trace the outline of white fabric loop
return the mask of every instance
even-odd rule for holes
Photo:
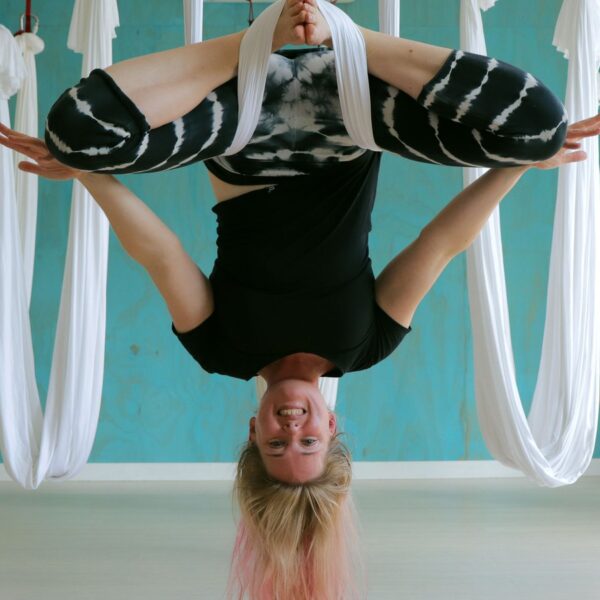
[[[15,38],[21,49],[24,54],[26,52],[35,55],[40,53],[45,49],[45,45],[42,39],[38,35],[29,32],[25,32],[20,34]]]
[[[353,142],[359,147],[381,152],[381,148],[375,143],[372,125],[370,95],[366,51],[366,46],[362,34],[354,22],[341,10],[325,0],[317,0],[319,7],[331,30],[336,62],[336,75],[340,100],[344,123]]]
[[[272,52],[272,42],[274,33],[278,20],[285,5],[286,0],[277,0],[260,14],[243,37],[240,49],[238,72],[238,96],[239,118],[237,130],[231,145],[223,155],[227,156],[235,154],[241,150],[249,143],[258,123],[265,89],[269,58]]]
[[[560,171],[548,292],[548,304],[541,363],[529,418],[525,416],[517,387],[511,338],[501,241],[499,210],[495,211],[484,229],[467,252],[467,262],[475,363],[475,389],[480,426],[488,448],[494,457],[505,465],[519,469],[542,486],[555,487],[572,483],[583,474],[592,459],[598,419],[600,294],[599,220],[600,188],[598,169],[598,141],[594,139],[584,142],[589,156],[587,161],[562,167]],[[573,121],[595,114],[595,71],[589,55],[595,19],[579,5],[571,4],[576,13],[568,15],[570,20],[577,23],[577,41],[570,66],[566,105]],[[461,0],[461,43],[464,50],[487,55],[478,0]],[[465,186],[486,171],[482,169],[465,169]]]
[[[381,152],[374,139],[371,117],[371,107],[365,43],[360,31],[350,18],[342,11],[325,0],[317,0],[319,8],[331,28],[336,61],[336,74],[344,123],[351,138],[357,146]],[[263,11],[246,33],[241,43],[238,73],[238,104],[240,108],[238,127],[231,145],[224,154],[229,155],[235,154],[248,144],[257,126],[265,89],[269,58],[271,54],[273,36],[277,22],[285,5],[285,0],[278,0]]]
[[[34,361],[22,263],[18,242],[16,208],[10,193],[13,171],[7,172],[2,159],[2,180],[8,183],[8,199],[0,203],[0,371],[0,445],[6,470],[13,479],[27,489],[36,489],[45,478],[68,479],[76,475],[86,463],[92,448],[99,416],[104,366],[107,252],[108,248],[108,222],[100,209],[80,184],[74,186],[68,249],[45,415],[42,414],[35,378]],[[76,0],[70,36],[73,46],[84,52],[82,73],[85,77],[92,68],[108,66],[112,61],[111,41],[118,18],[116,0]],[[8,123],[7,110],[0,118]],[[0,148],[1,156],[7,155],[6,148]]]

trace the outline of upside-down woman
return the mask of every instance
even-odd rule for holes
[[[366,47],[375,140],[380,147],[411,159],[454,166],[485,165],[493,169],[454,198],[375,279],[369,258],[368,237],[381,154],[358,148],[349,137],[341,116],[330,31],[314,0],[286,0],[275,32],[273,52],[288,44],[308,43],[310,50],[276,52],[271,58],[260,121],[251,141],[238,155],[222,156],[235,135],[238,113],[235,77],[242,32],[182,48],[129,60],[95,72],[62,95],[49,113],[45,143],[3,128],[0,142],[36,160],[19,165],[23,170],[53,179],[78,178],[103,209],[126,252],[147,270],[170,310],[175,335],[206,371],[246,379],[261,375],[269,386],[249,424],[249,439],[240,457],[235,488],[242,514],[234,555],[231,583],[252,599],[350,599],[361,594],[356,584],[350,454],[340,440],[335,418],[318,390],[318,378],[369,368],[390,354],[405,337],[417,307],[450,260],[469,246],[497,205],[529,168],[547,169],[586,158],[579,149],[579,139],[600,133],[599,118],[568,126],[564,109],[554,95],[531,75],[494,59],[395,38],[361,28]],[[175,234],[110,173],[143,173],[179,167],[197,161],[205,161],[217,202],[218,256],[211,275],[206,278],[183,248]]]

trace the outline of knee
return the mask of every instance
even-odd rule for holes
[[[61,162],[74,168],[91,171],[101,171],[131,159],[149,127],[143,115],[104,71],[95,70],[88,77],[81,80],[79,84],[65,91],[52,106],[46,121],[45,139],[50,152]]]
[[[498,114],[484,135],[487,148],[504,156],[509,156],[515,159],[515,164],[542,161],[549,158],[558,152],[563,145],[567,134],[568,118],[564,106],[551,90],[528,74],[527,76],[535,84],[522,90],[519,98]]]
[[[567,134],[568,118],[565,107],[555,94],[542,83],[538,82],[536,86],[530,91],[529,108],[528,112],[531,122],[529,128],[532,142],[531,146],[532,160],[544,160],[556,154],[563,145]]]
[[[568,123],[565,115],[565,120],[561,122],[558,126],[550,129],[542,133],[542,137],[538,144],[535,144],[532,150],[532,155],[531,160],[542,161],[554,156],[562,147],[566,139]]]

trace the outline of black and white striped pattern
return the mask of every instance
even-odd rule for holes
[[[239,154],[227,157],[221,156],[233,139],[238,119],[236,79],[215,90],[191,112],[171,123],[151,131],[143,115],[104,71],[98,70],[62,95],[52,109],[47,120],[46,140],[52,153],[64,163],[85,170],[115,173],[138,173],[171,169],[210,159],[220,172],[242,176],[243,182],[252,183],[314,172],[334,163],[352,160],[366,151],[353,145],[343,124],[336,83],[334,53],[323,48],[274,54],[271,58],[260,121],[251,141]],[[456,50],[433,80],[427,84],[416,101],[401,91],[374,77],[370,77],[373,125],[376,143],[386,150],[418,161],[457,166],[507,166],[537,161],[552,155],[562,146],[567,125],[567,116],[561,103],[548,89],[531,75],[501,61]]]

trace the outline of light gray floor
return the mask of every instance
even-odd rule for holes
[[[586,478],[569,487],[551,490],[538,488],[522,479],[371,482],[355,482],[355,496],[363,524],[364,547],[369,570],[370,600],[600,600],[600,478]],[[0,483],[0,600],[216,600],[223,597],[234,530],[228,483],[73,483],[46,483],[36,492],[25,492],[12,483]]]

